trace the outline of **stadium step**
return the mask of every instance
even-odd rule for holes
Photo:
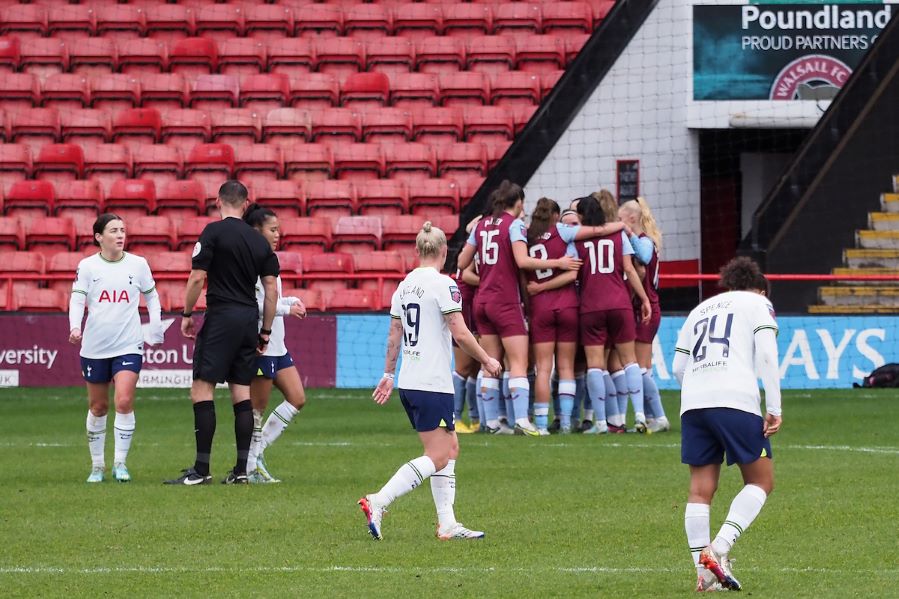
[[[869,213],[869,228],[878,231],[895,231],[899,230],[899,211],[895,212],[877,212]]]
[[[899,268],[899,249],[848,249],[844,251],[844,263],[850,268]]]
[[[875,286],[859,286],[835,286],[821,287],[818,292],[822,304],[829,306],[839,306],[852,307],[864,305],[875,306],[883,306],[899,308],[899,285],[887,287]]]
[[[887,193],[881,194],[881,206],[885,212],[899,213],[899,191],[892,193]]]
[[[895,231],[879,231],[863,230],[857,232],[857,245],[862,248],[869,249],[899,249],[899,230]]]
[[[857,314],[899,314],[899,306],[867,305],[835,306],[823,305],[813,305],[808,308],[809,314],[838,314],[842,315]]]
[[[890,276],[896,278],[895,282],[891,281],[874,281],[852,280],[839,281],[835,284],[842,285],[858,286],[875,285],[880,286],[899,285],[899,268],[871,267],[842,267],[834,268],[832,272],[833,275],[848,277],[856,275],[867,275]]]

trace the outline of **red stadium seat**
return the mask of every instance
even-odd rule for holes
[[[493,12],[490,4],[467,3],[456,3],[443,5],[443,14],[444,34],[448,36],[473,37],[486,35],[493,32]]]
[[[491,103],[498,106],[515,106],[519,105],[534,106],[540,103],[541,93],[541,77],[535,73],[520,71],[513,71],[492,77],[492,84]]]
[[[573,32],[589,34],[593,29],[592,9],[588,3],[573,1],[571,2],[550,2],[542,4],[543,22],[543,32],[548,34],[555,33],[562,35]]]
[[[215,41],[207,38],[193,37],[175,41],[169,50],[169,65],[172,72],[183,74],[187,77],[195,77],[202,74],[211,74],[217,70],[218,62],[218,53]]]
[[[336,145],[333,150],[335,174],[338,179],[361,181],[380,178],[384,174],[385,164],[384,155],[380,146],[376,144],[353,143]]]
[[[145,7],[120,4],[102,4],[95,6],[97,35],[102,38],[119,40],[124,39],[132,39],[143,37],[146,33]]]
[[[512,142],[508,140],[501,140],[485,144],[487,152],[488,170],[494,168],[499,162],[505,154]]]
[[[131,153],[127,147],[116,144],[101,144],[84,148],[84,177],[96,182],[100,185],[104,192],[111,188],[113,182],[119,179],[132,177],[132,162]]]
[[[42,106],[69,110],[87,107],[89,103],[89,90],[87,77],[82,75],[66,73],[49,75],[44,81],[42,86],[41,101]]]
[[[296,33],[297,37],[310,38],[331,37],[343,35],[343,12],[340,7],[327,4],[311,4],[305,4],[295,11]]]
[[[546,98],[561,78],[565,71],[550,71],[540,74],[540,81],[542,98]]]
[[[154,144],[160,140],[162,123],[161,116],[158,110],[151,108],[136,108],[122,110],[114,113],[112,123],[112,141],[132,147],[137,144]]]
[[[515,64],[516,50],[515,37],[493,35],[473,38],[468,38],[467,49],[467,66],[468,70],[490,73],[501,73],[513,69]],[[525,36],[525,39],[530,40],[536,36]]]
[[[397,279],[402,278],[406,273],[405,262],[402,256],[396,252],[376,251],[370,252],[358,253],[354,255],[354,271],[356,275],[386,277],[380,285],[385,289],[389,289],[390,295],[395,291]],[[372,289],[377,290],[380,282],[375,278],[358,280],[358,287],[362,289]]]
[[[374,181],[369,181],[362,185],[357,186],[357,196],[360,214],[366,216],[375,216],[390,217],[408,212],[408,192],[405,182],[397,180],[382,179]]]
[[[326,301],[329,310],[342,311],[368,311],[377,310],[379,306],[379,299],[375,290],[369,289],[347,289],[343,290],[334,290],[330,292]],[[318,289],[323,281],[314,281]]]
[[[399,73],[391,76],[391,93],[390,102],[394,107],[406,109],[418,107],[427,108],[438,104],[439,94],[438,78],[436,74],[420,73]]]
[[[29,222],[34,219],[46,217],[53,212],[55,201],[55,190],[53,184],[48,181],[31,180],[27,181],[16,181],[12,183],[5,195],[4,202],[4,213],[8,216],[16,216]],[[27,229],[27,223],[23,224]]]
[[[114,181],[106,195],[106,210],[117,214],[125,219],[126,223],[132,219],[151,214],[155,211],[156,203],[156,193],[153,181],[138,179],[121,179]]]
[[[40,88],[38,76],[27,73],[4,73],[0,80],[0,107],[7,111],[25,108],[29,108],[40,105]]]
[[[21,40],[20,49],[20,67],[23,72],[33,73],[43,78],[55,73],[65,72],[68,68],[68,54],[64,41],[54,38],[30,38]]]
[[[267,60],[266,44],[262,41],[251,38],[232,38],[219,41],[219,72],[228,75],[240,76],[264,72],[266,68]]]
[[[406,144],[384,144],[384,150],[386,161],[385,169],[387,177],[394,179],[417,180],[436,176],[437,167],[435,152],[433,146],[423,143],[408,143]]]
[[[185,79],[179,74],[168,73],[156,74],[149,73],[141,75],[141,106],[147,108],[154,108],[162,111],[168,109],[177,109],[186,106],[188,102],[188,88]]]
[[[196,77],[193,82],[190,97],[190,107],[199,109],[214,110],[238,106],[239,96],[239,81],[237,77],[217,74],[209,75],[204,74]]]
[[[93,7],[85,5],[76,5],[69,4],[62,6],[58,6],[48,11],[48,36],[63,39],[67,41],[91,36],[96,34],[96,18]]]
[[[163,144],[176,146],[188,152],[196,145],[208,142],[211,138],[211,120],[209,114],[205,111],[189,109],[171,110],[163,113],[161,135]]]
[[[302,184],[295,181],[284,180],[255,181],[253,188],[256,202],[274,210],[281,217],[297,217],[305,215],[305,195]]]
[[[262,139],[262,126],[260,114],[252,109],[244,108],[229,108],[222,110],[214,110],[210,111],[211,119],[211,131],[213,142],[230,144],[235,147],[257,143]]]
[[[381,244],[382,226],[380,217],[368,216],[346,216],[337,219],[333,231],[333,251],[354,254],[379,250]]]
[[[311,289],[284,289],[284,295],[287,296],[300,297],[302,300],[307,311],[321,311],[325,309],[325,305],[320,291]]]
[[[281,236],[280,240],[282,248],[309,253],[320,253],[330,249],[332,237],[331,232],[331,221],[326,218],[288,218],[279,218]]]
[[[520,70],[538,73],[560,70],[564,69],[566,65],[565,48],[562,38],[551,35],[536,35],[516,38],[516,68]]]
[[[151,145],[137,144],[133,147],[134,173],[134,178],[153,180],[158,190],[167,183],[181,178],[184,164],[182,151],[177,147],[164,145]]]
[[[68,297],[63,291],[56,289],[14,289],[14,300],[11,309],[24,312],[66,312],[68,308]]]
[[[361,39],[344,37],[328,38],[316,38],[314,46],[317,63],[317,68],[319,72],[332,74],[340,78],[355,72],[364,71],[365,67],[365,48]]]
[[[279,261],[281,274],[286,272],[300,274],[302,273],[302,254],[296,252],[282,251],[275,251],[276,255]],[[285,296],[294,295],[285,293],[281,292]]]
[[[463,113],[461,109],[449,107],[412,110],[413,128],[413,139],[418,142],[435,144],[444,143],[453,143],[462,139],[463,133]]]
[[[158,188],[156,205],[158,214],[167,216],[175,221],[193,218],[204,213],[206,209],[206,201],[205,190],[199,182],[191,180],[177,180],[165,182]],[[174,238],[171,243],[172,247],[177,246]]]
[[[304,257],[304,277],[310,279],[307,286],[311,289],[316,289],[321,291],[330,290],[345,290],[349,288],[349,277],[353,272],[353,264],[352,255],[336,253],[311,254]],[[324,275],[324,278],[316,279],[316,275]]]
[[[451,37],[429,37],[416,40],[416,70],[423,73],[434,73],[460,71],[464,69],[466,60],[466,45],[463,39]]]
[[[283,159],[280,147],[264,144],[235,145],[235,157],[234,176],[242,181],[251,183],[254,188],[261,182],[278,180],[283,174]]]
[[[243,77],[240,82],[240,106],[253,109],[265,114],[272,110],[288,105],[290,96],[289,78],[284,73],[262,73],[258,74],[251,74]]]
[[[581,34],[583,35],[569,36],[565,38],[565,45],[566,61],[569,65],[577,56],[590,37],[590,34]],[[545,72],[541,74],[547,74]]]
[[[56,109],[48,108],[21,109],[11,115],[10,140],[14,142],[27,145],[35,154],[43,144],[56,142],[60,136],[61,127],[59,115]]]
[[[276,145],[285,146],[307,141],[311,138],[311,119],[309,111],[295,108],[278,108],[268,112],[263,121],[262,128],[262,142]]]
[[[61,125],[61,138],[64,143],[76,143],[83,146],[105,143],[109,141],[111,129],[109,112],[102,110],[84,109],[71,111],[62,111],[60,115]]]
[[[39,77],[46,77],[55,73],[64,73],[69,67],[69,55],[64,41],[54,38],[45,38],[39,37],[31,39],[22,39],[21,44],[21,56],[19,60],[20,67],[24,73],[33,73]]]
[[[398,73],[408,73],[414,68],[415,60],[414,44],[411,40],[403,37],[386,37],[374,40],[369,40],[366,44],[366,50],[367,70],[374,72],[378,72],[390,75]],[[418,3],[411,6],[423,6]]]
[[[103,194],[98,182],[89,180],[70,181],[64,185],[59,186],[55,203],[55,214],[69,218],[76,214],[81,214],[96,218],[99,214],[103,205]]]
[[[24,230],[21,223],[17,218],[11,217],[0,217],[0,251],[15,251],[24,249],[25,245],[25,241]]]
[[[443,14],[440,5],[421,3],[399,4],[395,9],[394,18],[394,35],[410,38],[430,37],[440,35],[443,31]]]
[[[183,5],[149,3],[145,8],[147,35],[151,38],[166,41],[183,39],[195,35],[195,26],[194,11]]]
[[[615,0],[587,0],[588,4],[590,4],[593,12],[593,25],[595,29],[600,24],[615,5]]]
[[[465,141],[478,141],[486,143],[508,141],[512,141],[514,134],[514,127],[512,115],[506,108],[494,106],[486,106],[482,107],[469,107],[465,112]]]
[[[35,37],[42,37],[47,35],[48,27],[48,21],[47,8],[41,5],[27,4],[17,4],[0,8],[0,35],[14,35],[23,40]]]
[[[34,162],[34,175],[36,179],[53,181],[62,184],[67,181],[81,178],[84,171],[84,150],[80,145],[64,143],[65,144],[48,144],[43,146]]]
[[[332,217],[349,216],[356,212],[357,204],[355,189],[352,183],[348,181],[327,180],[307,182],[306,189],[307,215],[312,216]]]
[[[191,269],[191,258],[190,254],[186,252],[166,251],[154,251],[146,256],[148,262],[153,273],[172,273],[186,276]],[[180,282],[181,287],[180,291],[183,293],[184,284]]]
[[[162,73],[168,66],[168,50],[166,45],[163,41],[145,38],[138,39],[120,40],[117,45],[118,61],[120,71],[124,74],[135,75],[150,73]]]
[[[41,253],[47,258],[55,253],[62,251],[71,251],[75,249],[75,231],[72,221],[67,218],[55,217],[43,217],[31,222],[26,232],[26,250]]]
[[[331,177],[334,171],[334,165],[333,156],[330,148],[326,146],[317,144],[291,144],[283,147],[285,168],[285,174],[289,179],[303,181],[314,181],[327,179]]]
[[[112,39],[104,38],[85,38],[81,39],[71,40],[67,43],[69,57],[70,70],[76,74],[102,76],[114,73],[117,68],[117,48],[115,43]]]
[[[439,80],[441,99],[441,105],[446,106],[486,105],[490,103],[490,81],[485,74],[474,72],[453,72],[451,73],[440,73]]]
[[[339,88],[337,78],[333,75],[321,73],[311,73],[291,80],[290,89],[290,106],[308,109],[320,108],[325,109],[338,105],[339,99]]]
[[[447,214],[451,215],[459,212],[459,189],[454,179],[424,179],[409,185],[409,203],[412,214],[421,214],[430,217]]]
[[[312,42],[306,39],[290,38],[269,40],[268,45],[268,65],[271,73],[281,73],[291,77],[301,77],[313,70],[315,63],[315,57]],[[309,5],[313,6],[323,6],[321,5]]]
[[[244,35],[245,22],[243,5],[237,4],[206,4],[197,6],[194,12],[196,31],[197,36],[220,40]]]
[[[32,175],[32,155],[29,147],[25,145],[13,144],[0,144],[0,185],[3,191],[14,181],[23,180]]]
[[[273,40],[281,38],[288,38],[294,34],[295,28],[294,11],[289,7],[281,5],[257,4],[245,5],[245,27],[246,35],[251,38],[265,40]]]
[[[13,277],[12,286],[14,292],[37,292],[39,285],[39,280],[35,279],[25,280],[22,275],[42,275],[45,270],[45,257],[39,252],[17,252],[7,251],[0,253],[0,281],[8,277]]]
[[[65,217],[72,220],[76,233],[76,251],[80,251],[87,255],[91,253],[95,253],[97,249],[93,232],[93,225],[96,220],[96,216],[85,214],[78,212],[65,213]]]
[[[382,4],[361,4],[349,5],[344,8],[344,35],[350,37],[358,39],[376,39],[387,35],[393,31],[392,13]]]
[[[362,113],[362,140],[367,143],[384,142],[404,142],[412,139],[412,117],[410,111],[396,108],[386,108],[379,110],[371,111]]]
[[[232,177],[234,166],[234,150],[230,145],[211,143],[195,145],[189,153],[185,162],[185,176],[192,179],[201,180],[213,180],[221,182]]]
[[[423,216],[407,215],[402,215],[385,219],[384,218],[382,232],[382,241],[384,250],[391,250],[395,248],[408,248],[410,243],[414,245],[416,237],[422,226],[425,220]]]
[[[66,294],[67,298],[71,293],[72,285],[72,274],[76,272],[81,261],[86,257],[84,252],[78,251],[63,251],[52,254],[46,262],[46,274],[62,276],[66,278],[52,279],[49,282],[49,288],[54,289]]]
[[[361,118],[358,112],[345,108],[336,108],[328,110],[321,110],[311,113],[312,123],[312,140],[316,142],[331,145],[361,141]]]
[[[443,145],[437,148],[438,172],[439,177],[454,176],[459,173],[466,174],[474,174],[480,176],[485,176],[487,171],[487,158],[485,146],[479,143],[456,143]]]
[[[127,246],[129,251],[139,253],[152,248],[167,250],[173,248],[176,243],[175,231],[172,223],[167,216],[144,216],[129,220],[126,224],[127,238]]]
[[[211,217],[200,216],[195,218],[176,221],[176,227],[178,250],[194,246],[206,225],[219,219]]]
[[[114,112],[133,108],[140,105],[140,85],[139,80],[136,76],[121,74],[113,74],[96,77],[92,77],[89,81],[91,107]]]
[[[504,2],[496,5],[494,11],[494,32],[498,34],[511,33],[537,34],[541,32],[542,26],[542,16],[540,4],[520,2]]]
[[[21,52],[20,41],[18,37],[5,37],[0,39],[0,69],[12,73],[17,72],[21,56]]]
[[[386,105],[389,97],[390,83],[386,74],[375,72],[368,72],[364,73],[351,73],[343,83],[340,102],[342,106],[352,107],[358,110],[372,109],[376,110],[381,107]]]
[[[518,135],[524,128],[537,110],[537,105],[517,105],[511,107],[512,114],[515,130],[515,134]]]

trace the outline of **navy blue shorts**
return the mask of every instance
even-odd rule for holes
[[[142,366],[142,354],[128,354],[111,358],[94,359],[81,357],[81,370],[83,378],[90,383],[109,383],[118,372],[125,370],[139,373]]]
[[[727,464],[749,464],[763,457],[773,458],[770,440],[764,436],[764,421],[760,416],[732,408],[707,408],[686,411],[681,417],[682,447],[682,463],[694,466],[701,466],[722,463],[725,452],[727,457]]]
[[[257,377],[261,376],[270,379],[274,379],[280,370],[294,366],[294,362],[289,352],[281,356],[260,356],[257,360]]]
[[[417,432],[428,432],[440,428],[444,428],[448,431],[454,431],[454,395],[450,393],[440,393],[417,390],[409,390],[399,389],[399,393],[402,404],[413,427]]]

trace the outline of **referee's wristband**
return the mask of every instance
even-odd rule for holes
[[[259,334],[260,335],[269,335],[269,337],[272,333],[272,330],[270,329],[260,329]]]
[[[186,312],[182,312],[182,317],[185,318],[191,318],[192,316],[192,312],[188,313]]]
[[[393,373],[389,373],[385,372],[382,377],[383,378],[393,380],[395,379],[395,374]]]

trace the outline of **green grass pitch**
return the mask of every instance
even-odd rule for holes
[[[308,406],[266,455],[271,470],[285,481],[277,486],[171,488],[159,484],[193,462],[192,412],[184,391],[139,391],[136,438],[129,461],[133,483],[84,484],[90,466],[84,434],[85,393],[80,389],[0,389],[0,473],[0,593],[4,596],[100,596],[420,597],[443,596],[500,597],[689,597],[695,578],[682,527],[688,475],[679,461],[679,433],[593,437],[576,435],[541,438],[461,436],[456,513],[462,523],[488,532],[484,541],[443,543],[434,538],[435,511],[428,485],[396,501],[384,522],[384,542],[372,541],[355,502],[363,493],[375,491],[405,461],[420,454],[420,447],[396,397],[384,408],[371,403],[368,391],[310,391]],[[736,572],[748,594],[758,597],[896,597],[899,551],[896,520],[899,473],[899,399],[894,391],[841,390],[785,393],[785,427],[774,439],[777,486],[761,515],[732,551]],[[233,419],[229,403],[222,393],[212,471],[219,480],[233,462]],[[741,482],[737,469],[726,469],[712,514],[713,536]],[[677,414],[677,395],[665,394],[668,416]],[[107,461],[111,463],[112,437],[107,436]]]

